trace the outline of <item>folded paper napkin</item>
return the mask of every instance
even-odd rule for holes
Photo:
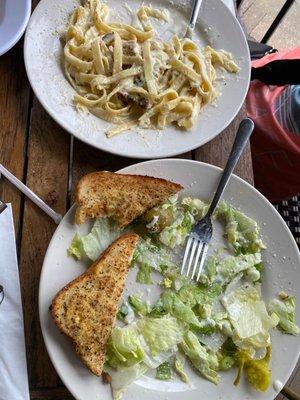
[[[16,252],[15,234],[13,222],[11,204],[0,214],[0,317],[0,400],[29,400],[29,394],[24,333],[22,306],[19,279],[19,273]]]

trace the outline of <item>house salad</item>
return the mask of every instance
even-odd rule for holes
[[[286,334],[297,335],[300,331],[295,322],[295,299],[282,291],[277,298],[265,303],[261,295],[261,285],[264,276],[262,254],[265,247],[260,236],[258,224],[254,220],[222,201],[214,215],[215,222],[221,223],[225,240],[223,247],[214,250],[207,259],[198,283],[180,275],[180,265],[186,239],[194,224],[206,214],[208,204],[198,199],[187,198],[179,199],[175,195],[165,203],[149,211],[125,229],[139,233],[141,239],[136,250],[132,264],[137,269],[136,281],[146,288],[159,284],[160,296],[150,303],[146,298],[146,290],[123,297],[123,301],[119,308],[118,319],[107,345],[105,370],[110,376],[114,399],[120,399],[125,389],[142,375],[151,371],[157,380],[172,380],[176,376],[188,385],[189,379],[186,367],[188,362],[203,378],[217,385],[223,371],[235,368],[237,372],[234,385],[238,385],[243,375],[252,388],[264,392],[270,384],[271,374],[269,367],[272,351],[270,332],[276,327]],[[78,259],[85,258],[96,260],[105,248],[120,235],[121,231],[113,221],[107,218],[102,218],[95,221],[90,233],[84,236],[75,235],[68,252]]]

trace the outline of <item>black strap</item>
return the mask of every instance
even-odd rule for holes
[[[276,60],[269,63],[261,67],[256,68],[252,68],[251,75],[251,80],[257,79],[266,84],[270,85],[274,85],[281,86],[290,84],[293,85],[300,84],[300,59],[294,59],[292,60]]]
[[[271,53],[277,52],[277,50],[270,46],[265,44],[254,41],[249,39],[250,40],[247,40],[250,52],[251,58],[252,59],[259,59],[266,55],[266,54]]]

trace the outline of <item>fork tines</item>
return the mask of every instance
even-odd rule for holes
[[[208,244],[199,239],[198,235],[190,234],[187,242],[183,259],[182,263],[181,274],[185,275],[191,279],[194,279],[196,273],[197,275],[196,282],[198,282],[201,274],[207,253],[208,249]]]

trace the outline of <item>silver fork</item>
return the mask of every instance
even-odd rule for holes
[[[184,37],[185,38],[192,39],[193,30],[194,30],[197,20],[199,12],[202,2],[202,0],[194,0],[193,3],[192,10],[188,26],[187,27]]]
[[[232,148],[226,165],[214,196],[207,213],[193,228],[189,235],[182,263],[181,274],[194,279],[195,275],[197,275],[196,280],[198,283],[204,264],[208,249],[208,245],[211,239],[213,230],[212,226],[211,217],[218,204],[233,171],[254,128],[254,122],[247,118],[242,120],[239,126],[234,143]]]

